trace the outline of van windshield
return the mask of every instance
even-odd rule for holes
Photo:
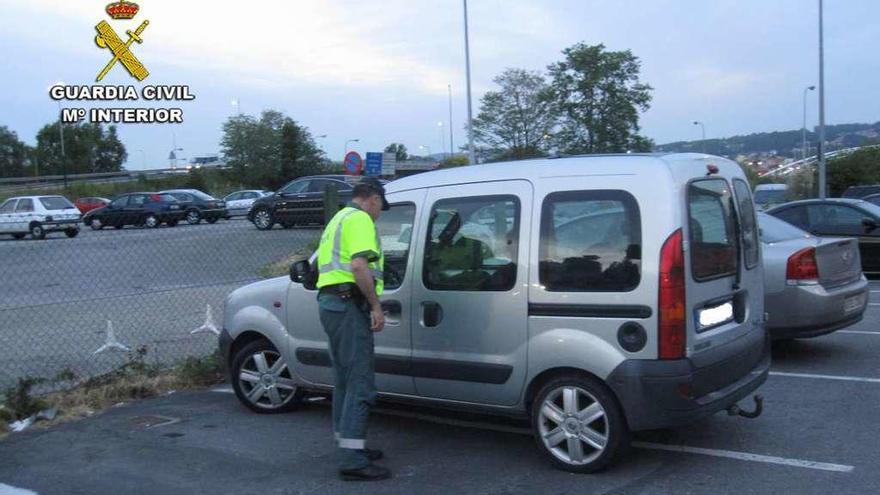
[[[694,181],[690,184],[688,190],[689,231],[691,247],[691,263],[693,276],[698,282],[736,274],[739,256],[732,197],[730,189],[726,181],[720,178]]]

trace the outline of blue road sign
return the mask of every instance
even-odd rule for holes
[[[366,152],[366,164],[364,170],[364,175],[369,176],[380,176],[382,172],[383,154],[376,152]]]

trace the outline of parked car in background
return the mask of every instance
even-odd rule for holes
[[[861,198],[862,200],[878,206],[880,206],[880,193],[876,194],[872,194],[865,196]]]
[[[168,194],[145,192],[123,194],[115,198],[105,207],[92,210],[83,217],[83,223],[96,231],[111,226],[120,230],[127,225],[151,228],[155,228],[164,223],[171,227],[175,226],[186,216],[181,204],[172,196]]]
[[[337,188],[340,206],[351,201],[353,186],[352,178],[344,175],[323,175],[298,178],[290,182],[273,194],[255,200],[247,216],[259,230],[269,230],[276,224],[280,224],[287,229],[295,225],[324,224],[324,192],[329,187]]]
[[[246,216],[248,212],[255,201],[259,198],[273,194],[271,191],[259,190],[242,190],[231,193],[223,198],[226,205],[227,213],[227,219],[234,216]]]
[[[788,188],[786,184],[762,184],[755,187],[753,199],[757,209],[762,211],[774,206],[785,203],[788,199]]]
[[[0,234],[10,234],[16,239],[21,239],[30,234],[33,239],[44,239],[47,233],[63,231],[70,238],[76,237],[79,232],[80,212],[68,199],[62,196],[26,196],[9,198],[0,205]]]
[[[843,198],[863,198],[866,196],[876,194],[880,194],[880,185],[859,185],[855,186],[851,186],[846,189],[842,195]]]
[[[185,213],[185,219],[188,224],[193,225],[200,223],[202,219],[212,224],[217,222],[221,218],[227,217],[226,205],[224,201],[213,197],[201,191],[193,189],[177,189],[173,190],[160,191],[160,194],[168,194],[177,199]]]
[[[847,327],[860,321],[867,307],[868,297],[868,283],[862,272],[857,240],[850,238],[824,238],[816,237],[788,223],[767,214],[758,214],[763,246],[765,309],[768,315],[767,327],[773,339],[816,337]]]
[[[394,181],[387,186],[389,207],[375,223],[385,254],[382,303],[388,324],[375,338],[376,387],[380,398],[530,418],[537,445],[546,459],[562,469],[586,473],[604,468],[626,449],[630,432],[684,425],[732,407],[765,382],[770,366],[770,345],[763,321],[764,301],[760,244],[749,184],[741,168],[727,159],[699,154],[643,155],[599,155],[470,166],[420,174]],[[247,407],[262,414],[293,410],[308,392],[328,393],[334,381],[327,339],[318,317],[315,286],[304,275],[311,272],[308,261],[294,263],[291,276],[266,280],[236,289],[226,299],[219,345],[236,396]]]
[[[781,219],[813,235],[823,237],[853,237],[858,239],[862,270],[869,275],[880,275],[880,206],[859,199],[828,198],[797,201],[778,206],[767,211],[771,215]]]
[[[103,207],[110,203],[109,199],[98,197],[84,197],[75,200],[74,204],[80,211],[83,214],[87,213],[92,210],[98,208]]]

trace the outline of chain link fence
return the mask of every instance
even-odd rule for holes
[[[320,234],[320,227],[275,228],[267,231],[258,230],[247,220],[239,217],[210,224],[189,225],[93,230],[83,227],[78,236],[69,239],[63,232],[49,234],[45,240],[17,240],[8,234],[0,237],[0,389],[11,387],[21,378],[45,378],[54,389],[65,388],[115,370],[137,358],[150,365],[170,366],[189,356],[202,357],[216,352],[226,296],[237,287],[269,277],[285,275],[290,260],[313,246]]]

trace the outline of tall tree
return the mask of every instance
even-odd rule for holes
[[[639,135],[639,112],[648,110],[650,104],[652,87],[639,81],[640,61],[629,50],[619,51],[607,51],[604,45],[588,45],[580,43],[563,50],[564,60],[547,67],[552,79],[551,87],[561,115],[561,126],[555,140],[562,150],[568,153],[595,153],[635,151],[646,151],[652,145],[651,141]]]
[[[26,144],[19,140],[17,134],[4,126],[0,126],[0,177],[18,177],[26,175],[26,167],[29,163],[28,156],[29,152],[29,148]]]
[[[383,150],[387,153],[394,153],[397,161],[399,162],[406,161],[409,155],[406,146],[400,143],[391,143]]]
[[[36,156],[40,163],[40,172],[47,175],[67,173],[76,174],[120,171],[128,155],[117,134],[115,126],[110,126],[106,131],[100,124],[84,123],[74,125],[64,124],[64,153],[62,154],[58,122],[44,126],[37,134]]]
[[[556,122],[556,112],[550,89],[543,75],[538,72],[509,68],[492,80],[500,87],[495,91],[489,91],[483,96],[479,113],[473,122],[474,136],[479,145],[494,150],[494,159],[521,159],[544,155],[549,144],[549,139]]]
[[[323,152],[318,149],[308,129],[299,125],[293,120],[280,112],[272,110],[265,110],[258,119],[247,115],[238,115],[230,118],[224,123],[221,147],[229,165],[242,182],[257,186],[275,188],[296,177],[318,171],[324,162]]]

